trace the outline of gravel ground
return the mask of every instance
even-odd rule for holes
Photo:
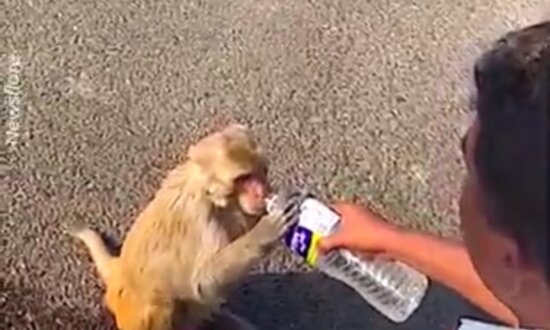
[[[271,157],[274,182],[302,182],[324,197],[341,197],[367,200],[401,224],[447,236],[456,236],[456,196],[462,171],[457,144],[469,88],[468,81],[472,60],[490,41],[508,29],[540,20],[549,6],[548,0],[338,0],[328,1],[242,0],[87,1],[69,0],[7,0],[0,4],[0,49],[4,104],[11,103],[3,122],[6,133],[3,204],[8,215],[0,223],[1,243],[0,276],[0,329],[109,329],[111,322],[101,306],[101,286],[84,249],[63,233],[63,227],[75,220],[85,221],[120,241],[136,215],[151,198],[164,173],[177,162],[188,144],[217,125],[236,121],[248,124],[257,134]],[[262,264],[230,299],[230,306],[265,329],[451,329],[458,314],[482,315],[444,289],[434,286],[418,314],[400,327],[392,326],[346,287],[300,265],[294,257],[280,250]]]

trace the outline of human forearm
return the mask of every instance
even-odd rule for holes
[[[482,282],[471,262],[466,250],[461,244],[449,241],[427,234],[400,229],[379,215],[368,208],[351,203],[333,203],[333,207],[341,216],[342,221],[338,230],[331,235],[322,239],[320,243],[321,252],[326,252],[335,248],[343,248],[370,253],[382,253],[408,264],[435,280],[463,295],[467,299],[490,314],[503,321],[512,324],[517,324],[517,320],[510,310],[497,299]]]
[[[500,320],[512,324],[517,324],[517,320],[513,313],[493,295],[481,280],[473,266],[465,248],[459,243],[446,240],[427,234],[395,229],[392,234],[388,234],[387,247],[387,253],[396,259],[406,263],[425,274],[432,279],[454,290],[479,307]]]

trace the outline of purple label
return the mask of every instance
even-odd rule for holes
[[[312,240],[313,233],[307,229],[297,225],[289,230],[285,237],[285,244],[295,253],[299,255],[304,258],[308,257],[307,256],[308,250],[311,244]]]

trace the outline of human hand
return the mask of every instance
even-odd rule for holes
[[[386,253],[395,235],[398,231],[397,227],[383,220],[383,218],[375,213],[367,207],[363,207],[356,204],[344,202],[337,202],[330,206],[341,216],[341,222],[336,232],[322,239],[319,243],[319,248],[321,253],[326,253],[335,248],[343,248],[368,253]]]

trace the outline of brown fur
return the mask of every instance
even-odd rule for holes
[[[266,253],[265,247],[276,241],[288,226],[282,216],[255,216],[246,215],[246,209],[235,190],[234,181],[237,176],[260,172],[266,167],[258,146],[243,127],[231,126],[203,139],[189,149],[187,160],[170,172],[152,201],[139,216],[126,237],[119,256],[109,254],[101,238],[94,230],[84,228],[74,234],[86,244],[102,279],[106,284],[105,304],[115,316],[118,327],[123,330],[176,330],[184,326],[198,326],[217,313],[227,291],[234,283],[242,277],[251,264]]]

